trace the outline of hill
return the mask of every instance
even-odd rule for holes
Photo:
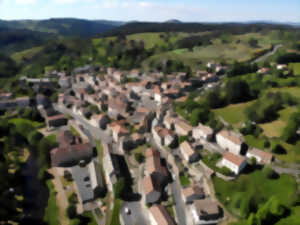
[[[15,52],[20,51],[40,45],[44,44],[45,43],[50,39],[55,37],[55,35],[51,34],[51,35],[40,32],[22,29],[2,28],[0,26],[0,43],[1,53],[4,54],[11,54]]]
[[[91,37],[112,29],[120,25],[120,22],[104,21],[95,21],[79,19],[67,18],[57,18],[59,19],[37,20],[20,20],[10,21],[0,20],[0,27],[4,28],[19,29],[23,29],[40,32],[54,34],[59,36],[68,37]]]
[[[249,32],[254,32],[269,29],[295,29],[294,27],[286,25],[276,24],[261,23],[257,24],[230,23],[189,23],[171,22],[171,23],[167,21],[166,23],[142,22],[136,22],[128,23],[124,25],[104,33],[104,36],[109,37],[107,36],[126,35],[138,33],[157,32],[187,32],[191,33],[193,32],[216,31],[228,31],[232,33],[239,34]]]

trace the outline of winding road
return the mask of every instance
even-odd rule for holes
[[[282,47],[282,45],[280,44],[275,46],[274,46],[273,50],[269,52],[268,52],[265,54],[259,57],[251,62],[253,65],[253,63],[257,63],[263,61],[272,55],[275,54],[278,49]]]

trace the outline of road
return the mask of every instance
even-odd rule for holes
[[[150,142],[152,145],[154,147],[160,151],[162,157],[166,159],[168,163],[166,164],[171,164],[171,168],[169,167],[168,169],[174,177],[173,176],[174,181],[170,184],[171,188],[174,198],[176,204],[175,205],[176,215],[178,222],[178,224],[183,225],[190,225],[187,222],[186,210],[186,206],[181,196],[181,186],[178,181],[179,171],[175,162],[175,160],[172,154],[168,153],[167,150],[163,149],[159,146],[157,145],[153,139],[154,138],[150,138]]]
[[[70,110],[65,108],[66,107],[57,106],[58,105],[54,106],[54,108],[62,113],[71,115],[74,119],[78,121],[82,124],[84,128],[83,131],[92,143],[95,143],[95,140],[99,140],[100,139],[102,143],[111,143],[113,142],[112,137],[108,134],[109,133],[104,131],[99,128],[94,127],[91,125],[84,119],[79,115],[75,114]],[[126,225],[136,225],[134,224],[142,225],[146,225],[150,224],[148,223],[145,215],[142,210],[141,202],[124,202],[124,203],[121,210],[121,214],[123,217],[124,221]],[[130,209],[132,213],[131,215],[127,215],[124,211],[125,206],[126,207]],[[117,150],[117,146],[113,145],[114,149]],[[97,220],[98,224],[101,222]]]
[[[300,174],[300,170],[296,169],[289,168],[285,168],[273,165],[270,166],[274,169],[273,170],[280,174],[284,174],[283,173],[292,175],[297,176]]]
[[[136,202],[124,202],[121,208],[120,212],[125,224],[128,225],[148,225],[150,224],[146,217],[141,211],[142,206],[141,204],[143,203],[139,202],[135,201]],[[125,208],[131,209],[130,210],[131,214],[126,214],[125,212]]]
[[[283,46],[281,44],[279,45],[274,46],[273,50],[256,59],[253,61],[251,62],[253,63],[257,63],[263,61],[267,58],[276,53],[277,50]]]
[[[89,124],[86,119],[84,119],[79,115],[73,113],[72,110],[70,110],[62,106],[54,105],[53,105],[56,110],[59,111],[64,114],[68,114],[72,116],[72,117],[83,125],[86,130],[88,130],[89,134],[85,133],[88,137],[92,135],[94,139],[99,140],[100,138],[102,142],[105,143],[112,143],[112,137],[107,133],[109,132],[104,131]]]

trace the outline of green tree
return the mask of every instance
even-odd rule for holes
[[[40,132],[33,130],[35,131],[30,132],[27,137],[27,139],[30,145],[33,146],[37,146],[40,141],[43,137],[43,133],[42,135]]]

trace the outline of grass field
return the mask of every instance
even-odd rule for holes
[[[288,107],[278,112],[279,116],[280,117],[276,120],[269,123],[261,124],[260,123],[260,127],[264,130],[264,134],[268,137],[280,137],[284,128],[285,128],[287,121],[291,114],[297,111],[296,107]]]
[[[300,99],[300,87],[285,87],[283,88],[271,88],[270,91],[275,92],[280,92],[284,93],[282,92],[288,93],[295,97]]]
[[[250,202],[250,197],[257,208],[261,204],[265,203],[269,198],[273,196],[277,197],[282,204],[289,207],[291,202],[295,196],[297,189],[297,184],[295,180],[292,176],[286,175],[282,175],[277,179],[267,179],[261,170],[258,170],[248,175],[241,175],[237,180],[228,182],[216,177],[213,178],[213,181],[217,197],[233,215],[240,216],[240,206],[242,203],[242,201],[246,201]]]
[[[122,200],[118,199],[115,199],[114,204],[113,212],[112,213],[112,217],[110,225],[121,225],[120,220],[120,211],[122,204]]]
[[[229,123],[235,127],[239,127],[246,119],[245,109],[254,103],[256,101],[252,101],[244,103],[230,105],[226,107],[214,110],[213,111],[217,116],[221,116],[225,121]]]
[[[52,183],[50,179],[49,181],[48,179],[47,184],[49,190],[49,194],[48,205],[45,211],[44,221],[45,221],[50,225],[55,225],[59,224],[59,209],[57,205],[56,204],[56,193],[55,191]]]
[[[290,63],[289,66],[289,68],[293,69],[294,73],[294,75],[299,76],[300,76],[300,63]]]
[[[259,33],[248,33],[250,34],[238,35],[230,35],[227,39],[230,41],[226,43],[222,42],[221,38],[217,38],[212,40],[212,45],[203,46],[195,47],[191,52],[186,49],[176,49],[172,51],[157,54],[145,60],[143,64],[146,69],[150,61],[158,61],[162,59],[169,59],[178,60],[190,66],[194,69],[198,69],[207,62],[212,60],[217,61],[225,61],[231,64],[234,60],[241,61],[247,61],[253,57],[253,53],[259,50],[266,49],[270,48],[271,44],[278,43],[278,40],[272,39],[271,35],[267,34],[263,35]],[[249,46],[248,41],[252,38],[258,39],[258,44],[257,48],[253,48]],[[153,38],[155,43],[156,38]]]
[[[31,59],[32,57],[43,49],[43,47],[35,47],[33,48],[19,52],[13,54],[12,57],[17,63],[21,63],[22,59],[25,57],[27,59]]]

